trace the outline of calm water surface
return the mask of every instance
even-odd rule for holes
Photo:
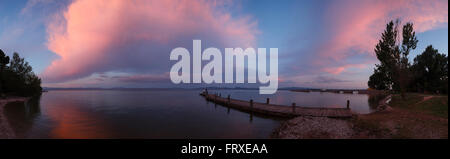
[[[149,90],[135,91],[113,90],[57,90],[43,93],[40,99],[31,100],[26,105],[10,104],[5,107],[4,112],[16,134],[22,138],[268,138],[273,130],[280,125],[281,120],[255,116],[209,103],[198,95],[199,90]],[[267,97],[271,98],[271,103],[282,104],[290,104],[295,101],[298,106],[323,107],[345,107],[346,99],[350,99],[352,110],[359,113],[367,113],[372,111],[367,95],[324,93],[305,93],[285,91],[279,91],[274,95],[259,95],[257,90],[209,90],[220,93],[224,96],[229,94],[234,98],[246,100],[253,99],[259,102],[264,102]]]

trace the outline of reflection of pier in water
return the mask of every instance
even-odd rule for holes
[[[206,100],[214,102],[214,103],[222,105],[228,108],[227,112],[229,112],[229,108],[232,108],[246,112],[275,117],[290,118],[300,116],[324,117],[339,118],[348,118],[352,116],[352,112],[349,108],[348,102],[347,104],[347,108],[326,108],[304,107],[298,106],[294,103],[290,106],[270,104],[268,98],[266,103],[261,103],[253,102],[253,100],[247,101],[232,99],[230,97],[224,98],[219,95],[215,94],[207,94],[206,92],[199,94],[206,98]]]

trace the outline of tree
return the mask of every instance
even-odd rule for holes
[[[401,44],[396,40],[399,39],[399,34],[398,27],[401,21],[397,20],[395,23],[392,21],[387,24],[384,33],[382,33],[381,39],[376,46],[374,51],[375,51],[377,58],[381,63],[376,65],[376,69],[374,71],[374,75],[371,76],[373,80],[369,80],[368,84],[370,88],[378,89],[373,86],[379,86],[384,85],[381,88],[388,90],[399,90],[403,99],[409,83],[411,77],[409,71],[410,66],[408,58],[410,51],[415,49],[417,45],[418,41],[415,35],[412,23],[407,23],[403,26],[402,35],[402,39],[403,39]]]
[[[40,85],[42,80],[32,71],[32,67],[25,60],[25,59],[20,57],[18,53],[14,53],[12,58],[9,63],[10,63],[9,67],[3,71],[3,75],[4,74],[3,78],[6,85],[4,85],[4,92],[16,95],[25,96],[31,96],[36,95],[41,93],[42,89]]]
[[[3,76],[4,73],[3,73],[6,66],[9,62],[9,56],[6,56],[4,52],[0,49],[0,93],[3,93],[3,87],[4,83]]]
[[[394,82],[392,77],[394,73],[392,71],[392,67],[394,62],[393,58],[399,51],[396,45],[396,40],[398,32],[396,28],[396,24],[392,21],[386,25],[386,29],[382,35],[381,39],[376,46],[374,51],[380,63],[375,65],[374,74],[370,78],[368,84],[370,88],[382,90],[389,90],[393,88]]]
[[[394,64],[395,69],[395,79],[398,83],[402,98],[405,99],[405,92],[406,92],[412,77],[411,75],[410,68],[410,64],[408,58],[410,51],[416,49],[416,48],[418,41],[415,35],[415,34],[412,23],[408,23],[403,26],[403,39],[400,52],[401,52],[400,56],[395,60],[399,60]]]
[[[370,76],[368,83],[368,86],[373,89],[380,90],[389,90],[392,86],[393,81],[387,80],[389,79],[389,75],[388,75],[385,67],[378,67],[374,69],[374,74]]]
[[[419,91],[424,91],[435,92],[439,91],[443,93],[448,93],[448,57],[444,54],[440,54],[437,49],[434,49],[432,45],[429,45],[422,54],[419,55],[414,58],[414,62],[411,68],[414,76],[414,83],[413,87],[414,87]]]
[[[3,70],[7,64],[8,64],[10,59],[8,55],[7,57],[4,52],[0,49],[0,64],[2,72]]]
[[[15,73],[22,77],[24,77],[28,74],[33,73],[32,71],[32,67],[30,66],[28,62],[25,61],[25,59],[20,57],[18,53],[15,52],[13,55],[13,57],[10,63],[10,70]]]

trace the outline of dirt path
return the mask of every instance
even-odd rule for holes
[[[419,102],[414,105],[416,105],[420,104],[433,98],[435,96],[423,96],[423,97],[422,101]]]

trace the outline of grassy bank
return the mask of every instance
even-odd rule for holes
[[[406,96],[406,100],[402,100],[400,96],[397,95],[393,97],[392,101],[389,105],[394,108],[402,109],[411,111],[424,113],[448,119],[448,96],[425,95],[423,95],[425,94],[407,94]]]
[[[289,120],[281,124],[281,126],[273,132],[271,138],[298,138],[302,139],[315,138],[386,138],[416,138],[420,139],[441,138],[448,138],[448,96],[441,96],[421,94],[413,94],[407,94],[405,101],[398,95],[393,95],[390,103],[387,109],[375,112],[370,114],[356,115],[351,119],[338,119],[310,117],[300,117]]]
[[[391,109],[387,111],[383,111],[365,115],[360,115],[351,121],[355,133],[354,137],[357,138],[448,138],[448,96],[441,96],[410,93],[412,94],[407,94],[404,101],[399,95],[394,95],[389,105]]]

